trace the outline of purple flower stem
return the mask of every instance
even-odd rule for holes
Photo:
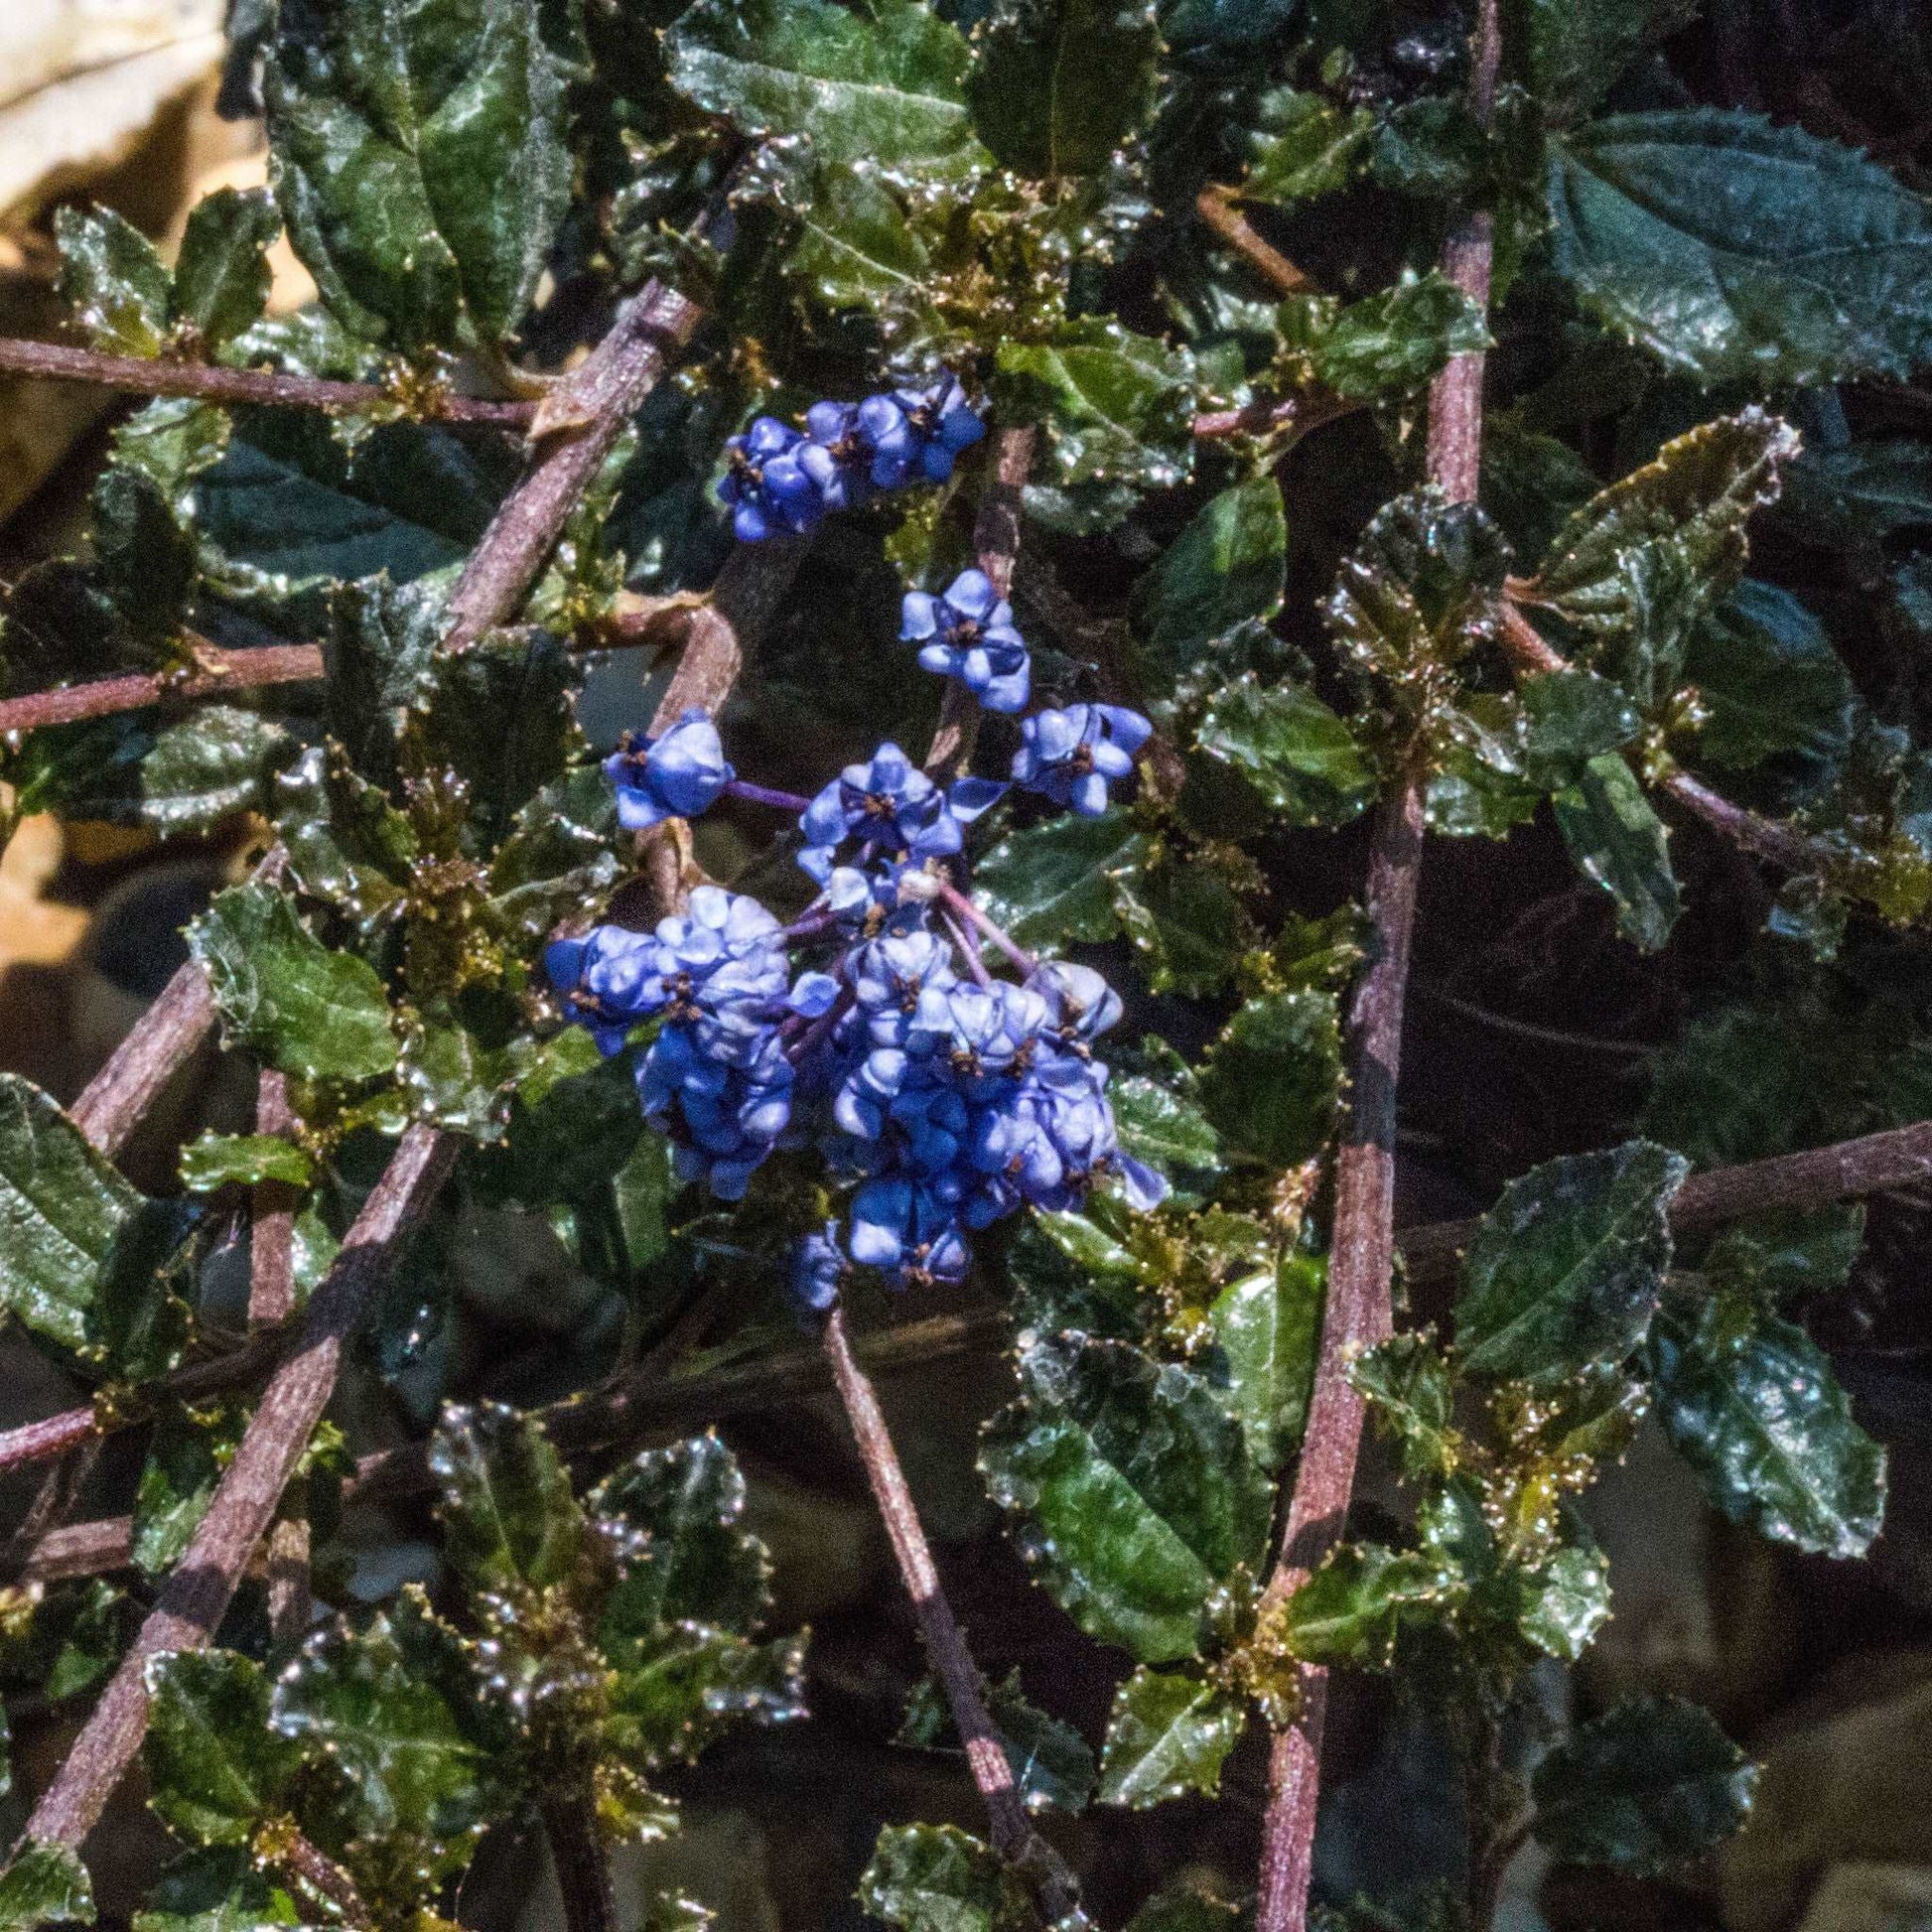
[[[966,960],[970,971],[977,984],[983,987],[990,984],[990,979],[976,939],[969,927],[963,927],[950,911],[942,909],[940,915],[953,939]]]
[[[811,800],[803,796],[778,789],[761,786],[744,780],[734,779],[727,782],[723,788],[724,794],[793,814],[801,813],[809,807]]]
[[[1037,970],[1038,962],[1022,948],[968,897],[948,882],[940,882],[939,897],[947,906],[977,927],[1023,974],[1029,977]]]
[[[811,1024],[795,1041],[787,1042],[784,1048],[787,1057],[794,1066],[803,1062],[828,1038],[856,1000],[851,985],[844,985],[827,1011]]]

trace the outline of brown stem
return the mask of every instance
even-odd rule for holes
[[[535,451],[521,481],[499,508],[452,593],[443,647],[454,652],[469,648],[489,629],[510,620],[549,556],[568,517],[625,426],[664,371],[670,356],[689,343],[703,311],[653,280],[624,305],[612,329],[588,358],[542,400],[530,428]]]
[[[0,733],[25,732],[141,709],[165,701],[208,698],[236,690],[321,680],[324,675],[322,651],[315,645],[280,645],[228,650],[206,644],[198,652],[202,667],[190,674],[168,673],[115,677],[0,701]]]
[[[346,414],[396,402],[396,394],[378,384],[321,379],[273,371],[126,356],[29,340],[0,339],[0,373],[83,383],[152,396],[179,396],[231,404],[285,406]],[[428,390],[409,413],[429,419],[525,430],[536,411],[531,403],[474,398]]]
[[[714,718],[721,712],[743,666],[746,654],[772,625],[808,546],[803,538],[779,537],[758,544],[740,544],[730,553],[706,601],[690,614],[682,655],[648,728],[653,737],[671,729],[688,709],[701,709]]]
[[[997,441],[994,469],[979,505],[975,527],[975,545],[979,567],[1002,600],[1009,598],[1021,541],[1024,489],[1032,468],[1036,431],[1030,425],[1002,431]],[[964,685],[949,679],[943,694],[940,719],[924,763],[927,774],[942,782],[957,776],[969,766],[981,722],[981,705]]]
[[[271,1640],[278,1651],[292,1651],[308,1632],[314,1615],[311,1583],[311,1529],[306,1513],[292,1505],[270,1529],[266,1552],[267,1610]]]
[[[988,1814],[994,1848],[1007,1863],[1034,1876],[1050,1922],[1072,1910],[1076,1898],[1069,1874],[1033,1831],[1002,1740],[986,1705],[981,1680],[936,1570],[918,1514],[874,1388],[852,1350],[841,1308],[835,1307],[825,1320],[821,1340],[932,1666],[963,1743],[972,1777]]]
[[[161,1587],[159,1598],[28,1823],[26,1837],[80,1848],[140,1745],[147,1720],[146,1663],[156,1653],[206,1648],[226,1611],[243,1569],[264,1534],[335,1386],[342,1355],[370,1291],[424,1213],[454,1165],[456,1143],[432,1128],[408,1128],[383,1174],[348,1230],[340,1253],[309,1304],[299,1344],[270,1380],[186,1555]]]
[[[1291,428],[1294,434],[1272,448],[1277,462],[1313,430],[1367,407],[1366,402],[1315,390],[1284,399],[1259,398],[1237,409],[1199,414],[1192,421],[1192,434],[1196,439],[1211,440],[1240,436],[1266,437]]]
[[[132,1516],[119,1516],[49,1529],[36,1540],[21,1569],[22,1581],[46,1584],[113,1572],[128,1567],[132,1561]]]
[[[285,1183],[264,1181],[254,1188],[251,1213],[251,1273],[247,1319],[251,1334],[280,1327],[294,1311],[294,1214],[299,1192]],[[259,1075],[255,1126],[257,1134],[291,1139],[298,1125],[289,1104],[286,1075],[265,1067]]]
[[[571,1789],[552,1793],[543,1801],[542,1814],[558,1880],[567,1932],[617,1932],[619,1921],[606,1849],[598,1829],[593,1795],[589,1790]]]
[[[356,1932],[363,1932],[373,1924],[371,1913],[349,1873],[302,1833],[291,1819],[273,1821],[257,1834],[254,1849],[257,1859],[291,1878],[297,1886],[330,1907],[339,1922]]]
[[[1349,1014],[1349,1095],[1337,1163],[1328,1283],[1313,1393],[1282,1546],[1264,1597],[1276,1612],[1341,1539],[1354,1479],[1363,1423],[1363,1405],[1346,1372],[1354,1355],[1392,1330],[1393,1170],[1402,1028],[1424,830],[1422,774],[1406,770],[1378,811],[1364,901],[1370,951]],[[1256,1932],[1303,1932],[1307,1922],[1327,1684],[1325,1669],[1301,1667],[1301,1711],[1273,1739],[1256,1918]],[[1430,386],[1428,466],[1429,478],[1454,500],[1474,501],[1479,480],[1483,354],[1454,357]],[[1443,268],[1451,281],[1487,307],[1493,226],[1482,212],[1458,224],[1445,243]],[[1477,120],[1486,125],[1493,106],[1501,44],[1495,0],[1480,0],[1468,100]]]
[[[1263,278],[1284,294],[1294,295],[1310,291],[1313,287],[1309,277],[1256,231],[1236,206],[1238,196],[1223,184],[1210,183],[1199,192],[1195,205],[1198,215],[1224,243],[1250,264]]]
[[[110,1157],[119,1150],[168,1082],[196,1053],[213,1029],[216,1014],[207,982],[198,962],[185,963],[69,1111],[72,1123],[99,1152]]]

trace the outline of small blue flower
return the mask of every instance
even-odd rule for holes
[[[881,487],[896,487],[917,479],[941,483],[950,476],[956,455],[984,437],[984,422],[971,407],[958,380],[948,376],[926,389],[906,388],[868,398],[859,408],[859,430],[874,453],[871,480]]]
[[[736,775],[733,767],[724,758],[720,736],[704,710],[693,707],[661,738],[619,752],[605,761],[604,771],[615,783],[620,824],[626,830],[645,830],[671,818],[693,818],[707,809]]]
[[[621,1052],[631,1030],[661,1005],[656,941],[652,935],[605,924],[584,937],[555,940],[544,951],[544,970],[572,1017],[588,1028],[601,1053],[609,1057]]]
[[[814,798],[798,822],[807,844],[798,861],[821,885],[829,882],[835,869],[834,854],[848,837],[860,840],[859,864],[870,865],[876,858],[905,856],[918,861],[958,853],[964,840],[960,821],[947,796],[896,744],[883,744],[868,763],[849,765]],[[977,790],[961,795],[968,817],[984,809]]]
[[[871,494],[872,451],[860,428],[858,405],[834,401],[820,401],[806,413],[806,439],[797,452],[800,465],[811,480],[826,511],[858,506]]]
[[[1132,710],[1105,704],[1080,704],[1061,710],[1045,709],[1022,721],[1023,747],[1013,759],[1013,782],[1043,794],[1057,804],[1085,816],[1098,816],[1108,808],[1108,784],[1131,774],[1135,755],[1153,734],[1149,721]]]
[[[961,681],[989,710],[1010,713],[1024,711],[1029,698],[1031,664],[1026,644],[1013,624],[1010,605],[1000,598],[983,572],[972,568],[958,575],[942,596],[910,591],[902,601],[901,640],[921,643],[918,661],[923,669]]]
[[[1061,961],[1045,961],[1029,980],[1028,984],[1043,1001],[1048,1013],[1047,1028],[1065,1045],[1078,1051],[1119,1022],[1123,1009],[1119,996],[1100,973],[1084,965]]]
[[[717,487],[720,498],[733,508],[735,533],[743,541],[758,542],[777,533],[806,533],[822,519],[825,507],[820,488],[799,458],[805,439],[800,432],[770,416],[757,418],[749,432],[727,440],[727,473]]]
[[[825,1222],[823,1229],[804,1238],[794,1250],[790,1287],[794,1300],[804,1309],[817,1313],[826,1313],[837,1304],[849,1265],[838,1239],[838,1224],[836,1219]]]

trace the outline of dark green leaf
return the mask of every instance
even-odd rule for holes
[[[763,1548],[744,1527],[745,1483],[735,1459],[716,1436],[707,1434],[671,1448],[646,1450],[603,1480],[588,1500],[594,1516],[617,1519],[646,1539],[627,1561],[624,1584],[628,1616],[662,1625],[696,1620],[746,1634],[769,1608],[769,1563]]]
[[[1117,322],[1091,317],[1065,323],[1044,343],[1005,342],[998,350],[998,368],[1020,420],[1040,419],[1046,432],[1046,462],[1051,476],[1062,487],[1113,482],[1143,488],[1171,487],[1184,480],[1191,466],[1195,371],[1189,351],[1126,330]]]
[[[1668,38],[1695,19],[1699,10],[1697,0],[1532,0],[1528,10],[1531,86],[1553,119],[1564,123],[1593,110],[1620,74],[1646,49]]]
[[[609,1601],[596,1640],[611,1670],[609,1715],[603,1730],[608,1751],[646,1770],[695,1759],[712,1739],[740,1720],[772,1725],[803,1716],[804,1637],[785,1637],[761,1644],[694,1622],[666,1625],[631,1617],[627,1588],[621,1584]]]
[[[1248,1446],[1261,1467],[1276,1473],[1300,1445],[1312,1384],[1325,1280],[1325,1263],[1318,1257],[1292,1255],[1230,1284],[1215,1300],[1208,1313],[1225,1375],[1225,1401],[1243,1428]]]
[[[1932,352],[1932,210],[1872,161],[1792,125],[1774,127],[1749,113],[1701,108],[1608,116],[1551,144],[1549,183],[1556,266],[1605,324],[1705,382],[1733,379],[1763,386],[1825,381],[1861,374],[1903,375]]]
[[[89,1876],[77,1854],[62,1843],[29,1839],[20,1846],[0,1876],[0,1932],[38,1932],[38,1928],[50,1923],[94,1923],[96,1914]]]
[[[1171,47],[1193,55],[1220,56],[1267,41],[1287,23],[1295,11],[1295,0],[1159,0],[1158,13],[1161,32]]]
[[[178,320],[194,332],[194,338],[206,352],[219,347],[261,320],[273,279],[265,254],[282,229],[281,213],[266,190],[239,191],[225,187],[200,200],[189,214],[173,278],[173,307]]]
[[[1250,674],[1223,688],[1209,702],[1195,734],[1200,750],[1243,772],[1285,823],[1304,826],[1340,825],[1359,815],[1376,794],[1375,772],[1346,725],[1307,687],[1290,683],[1266,687]]]
[[[267,1180],[305,1187],[313,1178],[313,1165],[308,1154],[298,1144],[274,1135],[222,1135],[207,1131],[181,1152],[181,1170],[184,1185],[195,1191],[210,1191],[229,1184],[251,1185]]]
[[[1153,104],[1159,36],[1151,0],[1010,0],[981,29],[970,88],[979,133],[1002,164],[1028,174],[1051,178],[1099,174],[1142,125]],[[1105,75],[1104,85],[1076,77]]]
[[[1786,500],[1779,517],[1809,543],[1847,549],[1868,548],[1904,530],[1932,527],[1932,446],[1902,437],[1804,450],[1791,468]]]
[[[980,1460],[994,1498],[1016,1518],[1020,1549],[1046,1588],[1090,1634],[1122,1645],[1146,1663],[1191,1655],[1209,1595],[1241,1566],[1258,1567],[1266,1544],[1272,1488],[1248,1456],[1240,1432],[1199,1378],[1177,1365],[1161,1365],[1128,1344],[1074,1335],[1040,1341],[1019,1358],[1024,1397],[988,1424]]]
[[[170,277],[153,245],[121,216],[109,209],[63,207],[55,217],[55,232],[61,255],[60,295],[76,314],[96,349],[151,359],[161,353],[170,333]]]
[[[1019,1790],[1030,1811],[1081,1812],[1093,1795],[1096,1771],[1091,1749],[1076,1728],[1035,1708],[1025,1697],[1017,1668],[1000,1684],[987,1689],[987,1703]],[[962,1748],[941,1689],[936,1680],[927,1677],[914,1689],[897,1742],[913,1748],[959,1752]]]
[[[136,1244],[143,1197],[86,1142],[52,1099],[17,1074],[0,1074],[0,1306],[30,1330],[89,1359],[99,1359],[104,1349],[102,1303],[122,1250]]]
[[[1460,1592],[1456,1578],[1435,1552],[1398,1552],[1376,1544],[1341,1546],[1290,1598],[1286,1619],[1287,1641],[1297,1656],[1313,1663],[1386,1670],[1393,1660],[1398,1634],[1405,1620],[1452,1606]]]
[[[1212,1880],[1192,1870],[1168,1883],[1136,1912],[1125,1932],[1238,1932],[1244,1916],[1240,1907],[1217,1896],[1209,1888]]]
[[[382,926],[404,903],[420,846],[414,829],[379,787],[353,773],[344,757],[315,746],[276,778],[273,789],[279,837],[289,856],[290,876],[305,896],[331,901],[366,936]]]
[[[447,1408],[428,1449],[429,1471],[440,1489],[446,1558],[473,1590],[500,1594],[520,1587],[537,1591],[569,1582],[585,1557],[586,1524],[572,1491],[569,1474],[539,1423],[498,1403]]]
[[[1115,886],[1115,908],[1119,923],[1142,955],[1149,988],[1198,998],[1226,986],[1242,956],[1259,939],[1234,880],[1203,856],[1185,860],[1168,852],[1139,875],[1120,879]]]
[[[205,966],[225,1025],[238,1041],[263,1054],[277,1069],[303,1078],[353,1081],[378,1076],[394,1066],[398,1056],[385,995],[375,972],[359,957],[327,949],[306,930],[288,896],[266,886],[248,885],[223,892],[190,929],[190,947]]]
[[[1136,586],[1137,659],[1149,695],[1166,695],[1199,660],[1207,645],[1246,620],[1270,621],[1281,609],[1286,569],[1287,528],[1281,489],[1270,474],[1218,493],[1198,512],[1150,573]]]
[[[1116,1074],[1107,1089],[1123,1151],[1166,1175],[1176,1190],[1176,1198],[1194,1198],[1210,1189],[1222,1171],[1219,1138],[1190,1092],[1145,1073]]]
[[[165,1576],[180,1561],[211,1502],[221,1476],[241,1436],[241,1417],[224,1407],[206,1413],[170,1407],[164,1413],[151,1438],[137,1487],[133,1515],[132,1557],[137,1567],[150,1577]]]
[[[165,836],[207,833],[229,814],[265,807],[272,771],[294,748],[291,739],[278,725],[254,712],[211,704],[198,709],[192,717],[162,729],[140,765],[138,816]]]
[[[1611,1614],[1608,1564],[1601,1551],[1588,1542],[1560,1548],[1540,1566],[1516,1574],[1517,1623],[1523,1635],[1540,1650],[1565,1662],[1578,1662]]]
[[[1521,707],[1523,763],[1538,785],[1550,788],[1578,784],[1590,759],[1628,744],[1640,732],[1642,720],[1621,691],[1607,680],[1587,671],[1566,670],[1528,674],[1519,681],[1517,696]]]
[[[1657,951],[1667,942],[1681,909],[1681,895],[1669,854],[1668,833],[1622,754],[1607,753],[1587,760],[1577,783],[1555,794],[1552,801],[1559,828],[1579,869],[1608,892],[1616,905],[1618,931],[1643,951]]]
[[[1405,392],[1425,385],[1453,355],[1481,351],[1490,342],[1481,307],[1436,269],[1421,277],[1410,276],[1387,290],[1347,306],[1319,336],[1312,350],[1315,376],[1339,396],[1366,398]]]
[[[1666,702],[1674,690],[1691,633],[1707,612],[1737,583],[1746,557],[1745,525],[1752,512],[1776,499],[1782,469],[1798,451],[1797,433],[1779,419],[1752,407],[1733,417],[1717,419],[1665,445],[1654,460],[1593,497],[1566,523],[1543,561],[1536,583],[1539,595],[1586,634],[1591,663],[1621,684],[1646,711]]]
[[[427,1878],[461,1868],[492,1808],[491,1783],[508,1738],[481,1702],[475,1670],[458,1636],[435,1618],[413,1588],[359,1632],[339,1621],[312,1637],[272,1687],[272,1723],[277,1731],[327,1763],[339,1784],[334,1794],[346,1836],[380,1838],[397,1833],[411,1842]]]
[[[248,1843],[256,1827],[285,1809],[285,1793],[301,1759],[296,1745],[269,1725],[271,1682],[260,1664],[231,1650],[158,1654],[146,1666],[151,1718],[144,1747],[151,1806],[172,1829],[200,1845],[239,1846]]]
[[[303,1914],[288,1891],[258,1873],[250,1853],[243,1847],[218,1847],[195,1852],[163,1868],[146,1909],[133,1916],[133,1932],[263,1932],[264,1928],[296,1927],[303,1923]]]
[[[1378,1423],[1399,1444],[1405,1474],[1411,1482],[1451,1473],[1459,1457],[1460,1438],[1452,1423],[1454,1393],[1451,1367],[1429,1332],[1399,1334],[1359,1354],[1349,1366],[1349,1379],[1373,1406]]]
[[[1456,1351],[1466,1371],[1487,1378],[1559,1383],[1595,1364],[1616,1362],[1643,1341],[1672,1256],[1667,1210],[1689,1171],[1685,1160],[1649,1142],[1633,1141],[1615,1149],[1552,1161],[1508,1184],[1496,1206],[1483,1217],[1465,1255],[1456,1310]]]
[[[1102,1758],[1099,1801],[1141,1810],[1190,1793],[1217,1796],[1222,1763],[1241,1734],[1245,1718],[1241,1705],[1224,1691],[1184,1672],[1160,1672],[1141,1667],[1116,1692]]]
[[[1230,1150],[1276,1170],[1298,1166],[1319,1154],[1331,1131],[1341,1076],[1340,1044],[1335,1001],[1325,993],[1306,991],[1271,995],[1246,1003],[1212,1046],[1198,1086],[1206,1115]]]
[[[1001,839],[975,868],[976,895],[989,914],[1023,946],[1053,946],[1067,940],[1101,941],[1117,933],[1116,893],[1118,881],[1137,875],[1146,863],[1151,842],[1121,807],[1093,819],[1065,813]]]
[[[1677,1699],[1647,1699],[1626,1703],[1583,1726],[1549,1752],[1532,1775],[1536,1840],[1562,1861],[1653,1872],[1702,1854],[1740,1828],[1749,1810],[1757,1772],[1705,1710]]]
[[[1012,1289],[1011,1315],[1017,1332],[1051,1333],[1066,1329],[1120,1339],[1138,1339],[1145,1331],[1147,1314],[1140,1268],[1134,1257],[1082,1214],[1035,1214],[1021,1230],[1008,1254],[1007,1270]]]
[[[1855,1423],[1848,1398],[1826,1356],[1800,1327],[1770,1313],[1757,1313],[1742,1326],[1725,1303],[1711,1303],[1694,1322],[1669,1310],[1654,1328],[1651,1353],[1662,1419],[1674,1445],[1697,1471],[1712,1502],[1726,1516],[1777,1542],[1842,1559],[1864,1555],[1882,1525],[1886,1486],[1886,1452]]]
[[[883,1829],[859,1886],[858,1899],[868,1913],[902,1932],[1027,1932],[1038,1923],[1024,1883],[988,1847],[953,1826],[917,1825]]]
[[[1716,1240],[1706,1258],[1703,1271],[1721,1293],[1762,1301],[1818,1295],[1843,1288],[1859,1255],[1864,1235],[1864,1209],[1862,1203],[1848,1203],[1809,1213],[1786,1212],[1761,1216],[1732,1225]]]
[[[972,55],[956,28],[916,0],[884,0],[863,15],[823,0],[697,0],[665,37],[666,69],[672,84],[702,108],[730,117],[744,134],[809,135],[820,158],[838,163],[870,162],[909,173],[957,173],[982,160],[963,86]]]
[[[1344,188],[1362,168],[1375,130],[1374,116],[1367,107],[1339,108],[1318,93],[1282,86],[1264,95],[1259,103],[1246,192],[1263,201],[1289,203],[1317,197]]]
[[[453,347],[468,336],[491,345],[521,320],[568,200],[572,164],[563,137],[564,74],[540,34],[535,10],[517,0],[443,0],[407,7],[390,0],[344,9],[319,0],[283,0],[264,82],[277,192],[293,244],[338,320],[357,334],[392,342],[405,352]]]
[[[875,308],[904,302],[921,303],[930,262],[927,250],[895,195],[870,164],[821,164],[813,175],[809,199],[798,210],[799,234],[789,259],[789,268],[828,308]]]

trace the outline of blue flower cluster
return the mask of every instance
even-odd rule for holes
[[[920,643],[918,662],[922,668],[962,683],[986,709],[1007,713],[1024,712],[1031,693],[1031,656],[1014,622],[1011,608],[980,569],[970,569],[960,574],[941,596],[909,591],[902,600],[901,640]]]
[[[1082,816],[1098,816],[1108,808],[1108,783],[1131,774],[1135,756],[1153,734],[1149,720],[1132,710],[1105,704],[1080,704],[1061,710],[1045,709],[1022,721],[1023,747],[1013,759],[1012,780]]]
[[[570,1013],[612,1056],[649,1026],[635,1074],[644,1115],[674,1143],[677,1174],[734,1200],[778,1146],[813,1144],[853,1193],[846,1223],[832,1222],[800,1246],[793,1287],[807,1307],[827,1309],[850,1267],[876,1269],[897,1287],[962,1277],[972,1233],[1026,1205],[1068,1208],[1102,1175],[1116,1175],[1136,1205],[1155,1205],[1167,1184],[1121,1150],[1094,1041],[1121,1017],[1120,1001],[1097,973],[1074,964],[1031,964],[1023,984],[992,978],[951,911],[980,915],[943,877],[967,824],[1005,787],[971,778],[943,790],[890,744],[866,763],[848,767],[804,812],[808,868],[825,889],[816,904],[789,930],[754,899],[708,885],[692,893],[689,909],[644,934],[610,925],[548,946],[544,967]],[[702,809],[732,778],[712,726],[692,713],[657,743],[610,761],[631,824]],[[791,949],[823,944],[830,970],[793,970]]]
[[[917,481],[941,482],[950,476],[956,456],[984,436],[984,424],[955,378],[945,378],[926,389],[902,388],[853,403],[822,401],[811,406],[802,431],[769,416],[758,417],[748,431],[727,441],[727,472],[717,490],[731,510],[738,538],[756,543],[775,534],[809,532],[828,512],[862,503],[875,489],[893,489]]]

